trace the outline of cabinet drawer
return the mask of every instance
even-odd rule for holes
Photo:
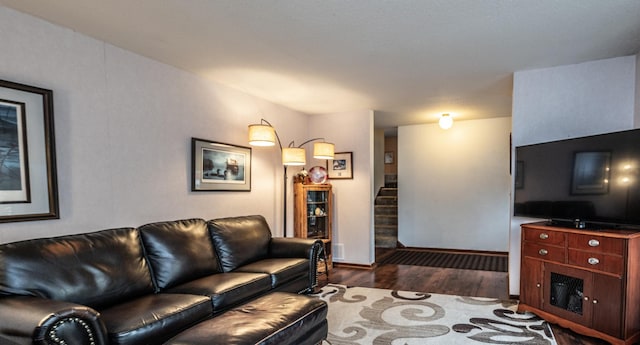
[[[569,249],[568,256],[568,264],[610,273],[622,276],[624,271],[624,265],[623,258],[620,256],[604,254],[591,251],[592,252]]]
[[[546,245],[533,242],[525,242],[523,246],[523,255],[525,256],[562,263],[566,262],[565,261],[565,248]]]
[[[599,253],[613,254],[622,256],[624,253],[625,241],[624,239],[599,236],[595,236],[583,234],[569,234],[568,239],[568,244],[569,248]]]
[[[525,241],[542,243],[547,244],[561,246],[565,246],[565,233],[561,232],[544,230],[527,228],[523,232],[523,238]]]

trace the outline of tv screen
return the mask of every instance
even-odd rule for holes
[[[640,225],[640,190],[639,186],[640,144],[640,129],[605,134],[516,147],[516,154],[514,196],[514,215],[527,217],[548,219],[558,223],[577,227],[634,226]]]

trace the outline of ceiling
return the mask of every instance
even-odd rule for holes
[[[216,81],[241,91],[308,114],[316,114],[368,109],[376,110],[375,127],[386,128],[401,125],[436,122],[440,113],[451,113],[456,121],[511,116],[513,72],[640,53],[640,0],[288,0],[54,0],[0,0],[6,6],[36,16],[139,54]]]

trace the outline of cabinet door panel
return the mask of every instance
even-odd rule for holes
[[[525,304],[540,309],[542,300],[542,281],[543,277],[542,270],[542,263],[541,261],[528,258],[523,258],[521,268],[520,300]]]
[[[592,328],[618,338],[623,338],[622,329],[622,319],[623,311],[621,310],[622,302],[622,280],[618,278],[599,274],[594,274],[593,296],[591,301],[593,308],[593,321]]]
[[[591,321],[592,305],[590,301],[592,297],[593,285],[592,272],[551,263],[544,263],[543,305],[542,309],[568,320],[590,327]]]
[[[324,252],[326,255],[326,267],[324,263],[318,263],[319,272],[324,272],[325,266],[328,270],[332,270],[332,229],[333,207],[333,198],[332,187],[329,183],[321,184],[306,184],[299,182],[294,182],[294,237],[321,239],[324,244]]]

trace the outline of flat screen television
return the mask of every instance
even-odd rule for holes
[[[547,219],[558,225],[580,228],[640,228],[640,129],[617,132],[516,147],[515,154],[514,215],[518,216]]]

